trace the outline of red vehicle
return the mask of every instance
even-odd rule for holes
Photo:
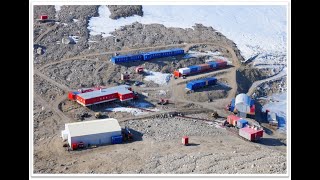
[[[136,73],[140,73],[139,74],[143,72],[144,71],[143,67],[140,66],[136,68]]]

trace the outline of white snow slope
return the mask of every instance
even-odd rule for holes
[[[110,35],[109,33],[122,26],[132,23],[136,21],[145,24],[157,23],[165,25],[167,27],[173,27],[190,28],[197,23],[201,23],[206,26],[211,26],[218,31],[225,35],[236,43],[242,54],[246,60],[257,55],[256,59],[259,60],[267,59],[275,61],[285,61],[287,32],[286,33],[287,21],[286,13],[287,9],[286,6],[256,6],[249,5],[237,6],[221,6],[216,5],[196,6],[172,6],[155,6],[145,5],[143,6],[144,16],[142,17],[136,15],[131,17],[121,18],[117,20],[113,20],[109,18],[110,12],[108,8],[104,5],[99,7],[99,16],[91,18],[88,25],[88,29],[90,30],[90,35],[96,35],[101,34],[105,37]]]

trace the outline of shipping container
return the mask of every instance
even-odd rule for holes
[[[210,78],[206,78],[202,79],[206,82],[206,85],[215,85],[217,83],[217,79],[214,77],[208,77]]]
[[[40,18],[42,20],[47,20],[48,18],[48,16],[46,15],[41,15]]]
[[[182,74],[178,71],[174,71],[174,74],[173,72],[174,77],[180,77],[181,75]]]
[[[261,129],[257,130],[252,128],[253,127],[246,126],[246,127],[239,129],[239,135],[250,141],[255,141],[261,138],[262,136],[263,138],[263,130]]]
[[[212,62],[207,62],[208,65],[209,63],[210,68],[215,69],[217,69],[217,63],[214,61],[210,61]]]
[[[249,114],[253,114],[251,115],[255,114],[255,105],[254,104],[250,107],[250,111]]]
[[[187,67],[190,69],[190,73],[197,73],[200,69],[201,68],[197,65],[195,65]]]
[[[202,88],[209,85],[215,85],[217,81],[218,80],[214,77],[209,77],[211,78],[206,78],[198,80],[188,82],[186,85],[186,88],[190,90],[194,90]]]
[[[254,101],[255,100],[251,99],[250,104],[250,106],[254,105]]]
[[[248,126],[248,121],[244,119],[241,119],[237,121],[237,126],[238,128],[242,128],[246,126],[247,124]]]
[[[182,139],[182,144],[187,145],[189,144],[188,139],[189,139],[188,136],[184,136]]]
[[[227,66],[227,61],[220,60],[216,60],[217,66],[219,68],[223,68]]]
[[[186,84],[186,88],[190,90],[194,90],[204,87],[206,84],[207,83],[203,80],[194,80],[196,81],[191,81]]]
[[[234,112],[235,106],[235,99],[232,99],[230,109],[231,112]]]
[[[232,125],[235,126],[237,125],[237,121],[240,120],[240,117],[238,117],[234,115],[230,115],[228,116],[227,117],[227,122]]]
[[[206,71],[210,69],[210,65],[208,64],[202,64],[198,65],[200,67],[200,71]]]
[[[121,144],[123,142],[123,138],[122,135],[118,135],[120,136],[112,136],[111,139],[112,144]]]
[[[190,68],[181,68],[178,70],[182,75],[186,75],[190,73]]]

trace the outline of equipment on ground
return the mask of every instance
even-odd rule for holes
[[[134,86],[139,86],[141,83],[139,81],[135,81],[137,82],[134,82]]]
[[[160,105],[165,105],[169,103],[169,100],[167,99],[163,99],[161,98],[158,103]]]
[[[220,116],[218,115],[217,111],[215,111],[211,113],[211,116],[216,119],[217,118]]]
[[[137,92],[133,91],[134,97],[133,95],[133,99],[139,99],[139,96]]]
[[[100,117],[101,119],[102,115],[100,112],[96,112],[98,113],[95,113],[95,118],[99,119]]]
[[[140,74],[143,73],[144,69],[144,68],[140,66],[136,68],[136,73]]]
[[[133,139],[133,135],[130,131],[128,127],[126,126],[123,130],[122,128],[122,133],[123,141],[132,141]]]

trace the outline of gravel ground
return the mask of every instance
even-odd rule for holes
[[[45,80],[44,80],[37,75],[34,75],[34,92],[39,95],[45,100],[48,102],[50,102],[54,101],[57,96],[60,96],[65,94],[65,92],[56,86],[51,84]]]
[[[128,124],[135,138],[134,142],[115,145],[102,146],[94,149],[88,149],[81,151],[76,151],[68,152],[63,149],[60,137],[55,137],[44,142],[44,146],[35,149],[36,153],[35,160],[35,173],[97,173],[151,174],[155,173],[160,174],[164,174],[168,173],[173,174],[229,174],[286,173],[286,162],[285,147],[281,146],[276,150],[272,146],[248,142],[233,135],[222,129],[216,128],[199,120],[194,120],[178,118],[166,119],[168,118],[153,118],[155,119],[135,120],[124,122],[120,122],[121,127]],[[190,146],[183,146],[181,143],[181,137],[188,134]],[[206,115],[200,115],[197,117],[202,117]],[[44,157],[47,161],[42,161]]]

